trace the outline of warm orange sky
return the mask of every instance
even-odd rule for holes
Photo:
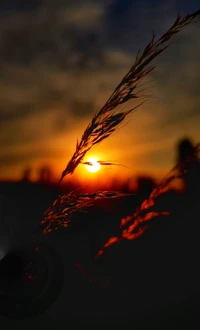
[[[153,1],[150,8],[147,1],[142,1],[144,7],[139,7],[138,2],[127,8],[124,3],[127,21],[120,12],[122,1],[83,1],[81,6],[72,5],[58,6],[56,11],[49,6],[47,13],[41,10],[2,12],[0,43],[1,70],[0,75],[0,99],[1,103],[0,132],[0,178],[20,178],[25,167],[30,166],[35,170],[42,164],[50,165],[56,175],[60,175],[75,150],[76,141],[82,134],[95,112],[103,106],[109,96],[133,63],[136,52],[139,47],[144,48],[151,37],[153,28],[159,37],[173,22],[179,9],[183,15],[197,10],[196,1],[190,1],[190,6],[183,1],[164,1],[159,6],[157,1]],[[156,176],[164,175],[174,164],[176,157],[175,145],[180,138],[188,136],[196,143],[200,140],[199,130],[200,124],[200,44],[199,40],[200,22],[198,17],[195,24],[188,27],[174,38],[174,43],[154,62],[157,66],[150,78],[151,82],[148,92],[157,98],[151,99],[130,116],[125,126],[108,139],[91,150],[85,160],[92,156],[102,160],[118,162],[126,165],[129,169],[118,167],[105,168],[98,173],[98,178],[117,176],[122,177],[132,176],[136,173],[148,173]],[[85,170],[81,164],[74,175],[83,178],[93,175]],[[121,31],[117,30],[116,21],[120,21]],[[132,102],[127,105],[127,109],[136,104]],[[66,32],[66,40],[60,37]],[[131,24],[135,17],[135,26]],[[148,21],[146,14],[148,8]]]

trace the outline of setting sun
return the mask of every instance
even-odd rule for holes
[[[90,172],[97,172],[100,168],[101,167],[96,158],[90,158],[87,163],[89,164],[86,165],[86,169]]]

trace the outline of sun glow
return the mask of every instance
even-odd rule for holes
[[[101,168],[100,164],[99,164],[97,159],[95,158],[90,158],[88,161],[88,165],[86,165],[86,169],[90,172],[94,172],[92,173],[99,171],[100,167]]]

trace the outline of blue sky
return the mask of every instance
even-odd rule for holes
[[[200,8],[200,1],[125,1],[121,0],[83,1],[13,1],[1,1],[0,8],[0,58],[1,62],[0,73],[1,102],[0,109],[0,177],[19,177],[26,166],[36,168],[42,164],[50,164],[58,174],[62,171],[75,148],[76,139],[81,137],[82,133],[92,116],[105,102],[115,87],[133,64],[135,55],[139,48],[143,49],[151,38],[153,29],[158,37],[168,29],[175,19],[179,10],[182,15],[194,12]],[[127,125],[116,134],[90,152],[90,156],[97,155],[103,160],[112,160],[122,162],[131,168],[127,175],[138,172],[146,172],[158,175],[170,170],[175,160],[175,146],[180,137],[189,136],[195,142],[199,142],[200,106],[200,44],[198,36],[200,32],[200,20],[198,17],[194,24],[173,38],[173,45],[155,61],[157,67],[151,77],[150,92],[156,99],[151,99],[138,111],[132,115]]]

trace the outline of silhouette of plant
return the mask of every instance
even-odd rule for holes
[[[76,149],[71,159],[63,172],[59,182],[60,183],[65,176],[73,173],[79,164],[86,164],[84,158],[88,151],[94,146],[107,138],[117,130],[126,117],[139,107],[150,97],[141,93],[145,90],[140,90],[142,80],[153,71],[155,67],[149,65],[155,58],[167,48],[170,44],[165,45],[172,36],[182,30],[183,28],[192,23],[195,17],[200,14],[200,9],[198,11],[190,15],[183,17],[179,15],[172,26],[156,41],[154,32],[152,39],[141,54],[139,50],[134,64],[116,88],[106,103],[93,118],[84,132],[80,141],[77,140]],[[182,177],[187,173],[186,164],[191,161],[190,156],[182,162],[179,162],[161,182],[161,183],[154,187],[148,198],[143,201],[134,214],[127,217],[121,220],[121,233],[119,237],[111,237],[108,241],[98,253],[97,256],[102,254],[105,248],[123,239],[134,239],[142,234],[148,228],[143,224],[160,215],[169,215],[169,211],[157,212],[148,210],[155,204],[155,200],[162,194],[169,190],[170,183],[175,179]],[[118,192],[113,192],[108,197],[108,192],[97,192],[92,195],[86,194],[78,194],[77,191],[67,194],[61,195],[45,213],[44,220],[41,222],[46,226],[43,232],[45,234],[60,227],[67,227],[72,216],[78,212],[82,211],[98,198],[114,198],[122,195]],[[130,99],[146,98],[143,102],[126,111],[116,112],[117,106],[127,103]],[[101,165],[111,165],[112,163],[101,160]],[[194,149],[198,152],[199,146]],[[184,170],[180,170],[182,165]]]
[[[72,157],[62,174],[60,181],[67,175],[73,173],[76,168],[83,160],[87,152],[95,145],[107,138],[116,131],[127,116],[139,107],[150,97],[141,93],[146,89],[141,90],[141,81],[154,70],[155,66],[149,66],[149,64],[171,44],[164,45],[170,38],[192,22],[196,16],[200,14],[200,10],[192,14],[182,17],[179,15],[174,23],[165,34],[156,41],[154,31],[152,39],[141,54],[139,50],[136,56],[135,63],[121,81],[107,101],[97,114],[95,114],[92,120],[87,127],[82,136],[80,143],[77,139],[76,149]],[[146,100],[126,111],[115,112],[117,106],[128,102],[130,99],[146,98],[144,99]]]

